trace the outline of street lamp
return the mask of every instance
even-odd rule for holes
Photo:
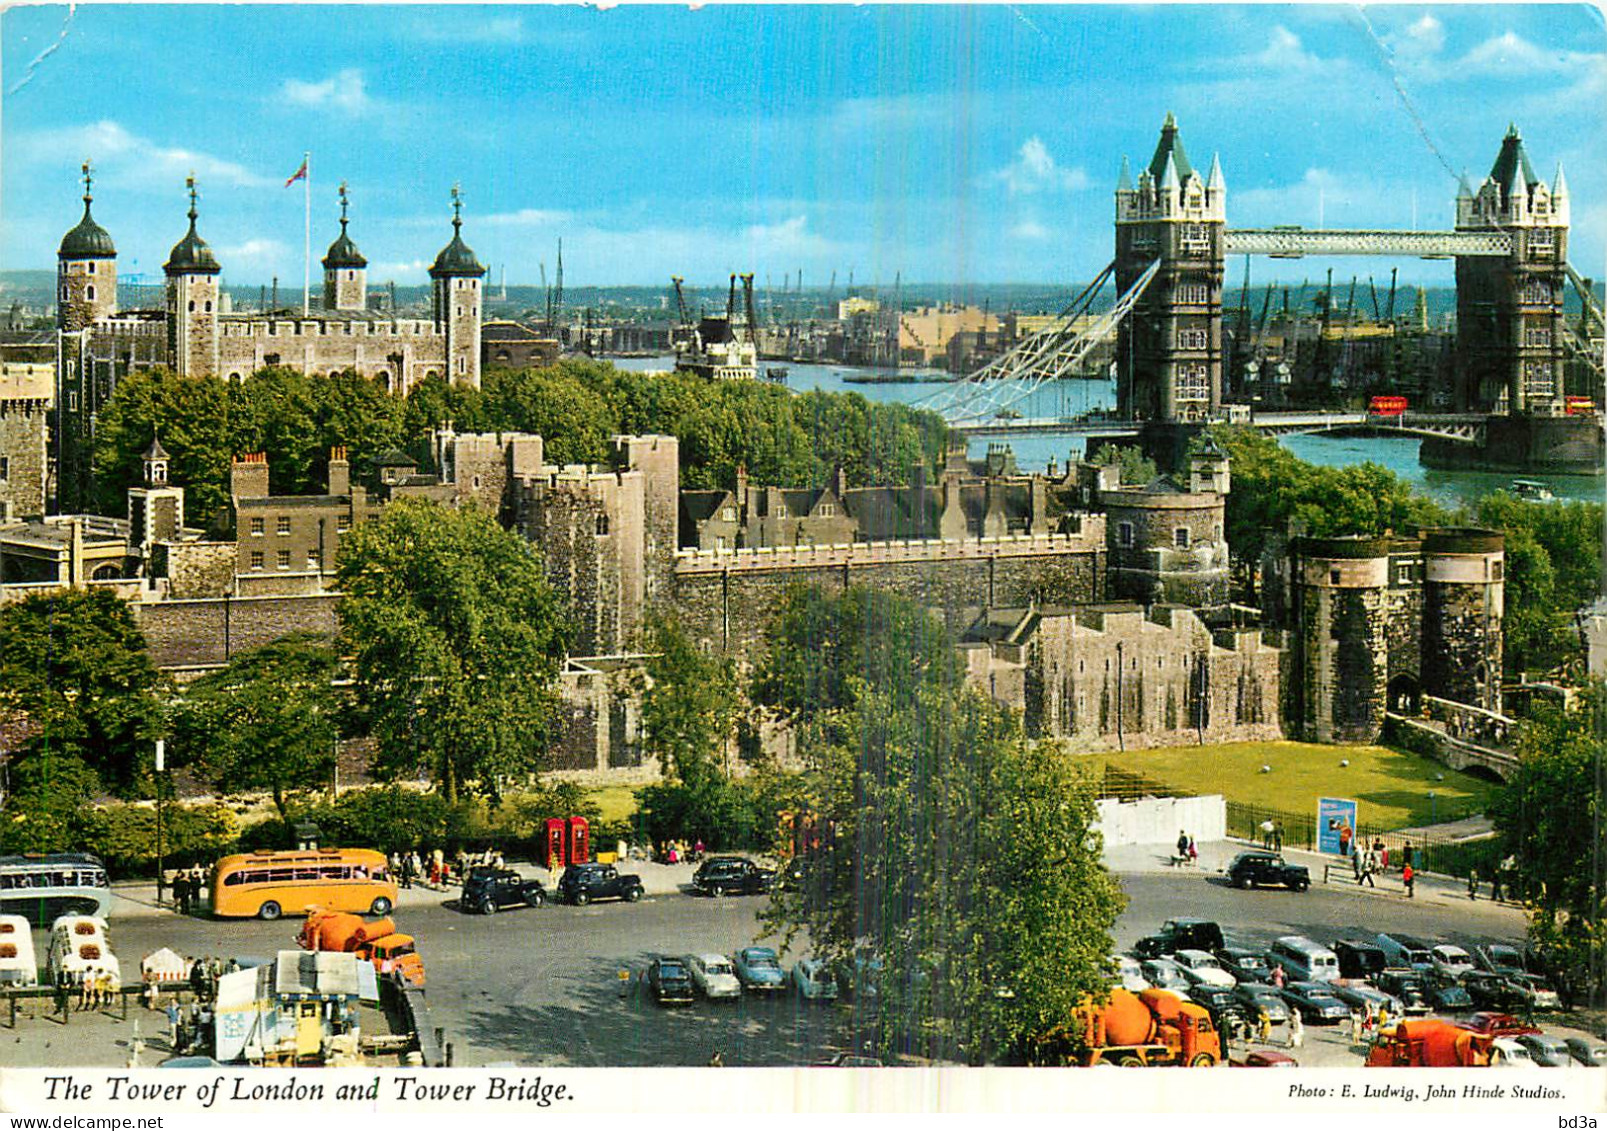
[[[162,807],[163,801],[162,778],[165,768],[165,739],[157,738],[155,744],[155,754],[154,759],[156,775],[155,787],[156,793],[156,860],[157,864],[156,903],[160,905],[163,893],[165,872],[164,864]]]

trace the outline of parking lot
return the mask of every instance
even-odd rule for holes
[[[673,876],[656,878],[643,901],[507,910],[491,916],[461,914],[453,892],[406,891],[395,916],[403,930],[415,936],[428,971],[428,999],[434,1026],[443,1029],[457,1065],[540,1064],[584,1066],[705,1065],[717,1051],[726,1065],[792,1065],[816,1063],[855,1048],[856,1035],[868,1031],[863,1008],[850,1003],[804,1003],[791,994],[664,1008],[652,1003],[640,978],[652,956],[710,952],[728,954],[760,939],[763,897],[700,898],[687,893]],[[1325,942],[1345,934],[1405,931],[1433,941],[1522,943],[1523,919],[1515,908],[1443,898],[1415,898],[1318,884],[1304,894],[1277,889],[1238,891],[1209,868],[1184,870],[1151,867],[1136,858],[1115,861],[1130,902],[1113,935],[1122,951],[1175,915],[1199,916],[1221,922],[1229,944],[1264,948],[1280,935],[1300,933]],[[296,922],[216,921],[130,904],[113,914],[111,941],[130,969],[142,955],[165,945],[187,955],[263,956],[294,945]],[[122,1063],[127,1049],[91,1035],[89,1025],[25,1021],[10,1043],[23,1064]],[[1357,1065],[1361,1056],[1346,1027],[1307,1026],[1305,1044],[1293,1053],[1306,1066]],[[782,959],[787,968],[807,950],[796,945]],[[148,1021],[142,1031],[148,1036],[159,1027]]]

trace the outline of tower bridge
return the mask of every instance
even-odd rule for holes
[[[1365,255],[1454,259],[1457,285],[1457,329],[1449,414],[1428,414],[1298,422],[1263,413],[1254,423],[1270,432],[1362,430],[1423,436],[1436,452],[1494,446],[1489,459],[1504,466],[1550,465],[1569,470],[1600,470],[1602,438],[1600,419],[1566,416],[1563,366],[1570,357],[1583,357],[1599,378],[1603,371],[1600,312],[1585,281],[1567,264],[1571,196],[1560,164],[1549,184],[1537,176],[1516,127],[1506,133],[1493,166],[1476,191],[1463,178],[1456,197],[1454,228],[1435,231],[1305,229],[1297,226],[1231,229],[1227,225],[1227,182],[1216,156],[1203,176],[1188,159],[1174,116],[1167,114],[1153,157],[1135,176],[1124,157],[1115,193],[1115,254],[1113,260],[1055,323],[969,377],[917,403],[940,412],[960,431],[991,435],[1038,431],[1111,436],[1119,421],[1064,423],[1019,419],[1013,410],[1047,382],[1075,374],[1097,341],[1116,335],[1117,416],[1132,429],[1198,425],[1224,418],[1222,298],[1226,256],[1242,254],[1274,257]],[[1588,325],[1577,331],[1565,318],[1564,297],[1570,281],[1583,297]],[[1111,278],[1118,296],[1115,306],[1091,319],[1094,295]]]

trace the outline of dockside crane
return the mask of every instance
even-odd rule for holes
[[[754,282],[755,276],[752,272],[740,276],[743,292],[749,342],[757,347],[759,327],[756,314],[754,298]]]
[[[1391,275],[1391,280],[1386,309],[1386,319],[1391,322],[1394,320],[1395,302],[1398,268],[1392,268]]]

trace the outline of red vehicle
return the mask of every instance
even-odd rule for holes
[[[1564,398],[1565,413],[1570,416],[1581,415],[1594,415],[1597,410],[1593,397],[1570,395]]]
[[[1372,397],[1368,409],[1368,415],[1374,416],[1397,417],[1402,415],[1407,411],[1409,404],[1408,398],[1401,396],[1381,395]]]
[[[1292,1068],[1299,1068],[1298,1061],[1287,1054],[1273,1049],[1256,1049],[1248,1052],[1242,1061],[1229,1061],[1233,1067]]]
[[[1538,1034],[1542,1032],[1540,1028],[1526,1023],[1509,1014],[1490,1011],[1476,1012],[1468,1021],[1462,1023],[1462,1027],[1477,1033],[1491,1037],[1512,1037],[1530,1034]]]

